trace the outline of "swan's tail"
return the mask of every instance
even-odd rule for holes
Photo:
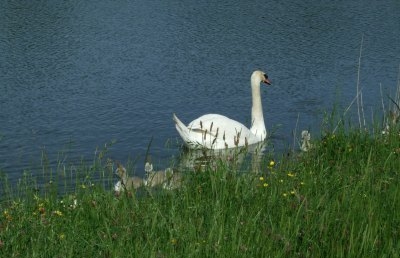
[[[187,143],[190,141],[189,138],[190,131],[179,119],[174,113],[173,115],[173,119],[175,123],[176,128],[179,134],[183,140]]]

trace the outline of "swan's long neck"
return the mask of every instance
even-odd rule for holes
[[[123,176],[122,174],[120,178],[123,185],[126,185],[128,180],[128,177],[124,172]]]
[[[255,76],[252,76],[251,80],[252,96],[252,122],[251,126],[250,131],[258,137],[260,137],[263,141],[266,137],[266,131],[263,114],[262,104],[261,99],[260,86],[261,80]]]

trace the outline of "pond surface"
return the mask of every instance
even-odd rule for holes
[[[273,84],[262,89],[263,107],[267,130],[273,132],[271,139],[279,149],[294,145],[293,131],[310,129],[313,137],[319,137],[324,113],[337,105],[341,113],[356,96],[358,70],[367,122],[371,123],[372,115],[381,112],[381,88],[387,105],[386,94],[393,95],[399,79],[400,53],[400,1],[296,1],[161,1],[44,1],[1,1],[0,11],[0,169],[12,178],[19,178],[25,169],[33,171],[41,165],[43,152],[52,163],[80,160],[90,160],[108,143],[115,141],[108,149],[107,156],[125,163],[129,159],[136,160],[137,173],[141,175],[147,147],[151,141],[150,154],[155,165],[169,162],[180,153],[180,141],[171,118],[175,112],[185,124],[205,113],[219,113],[249,125],[251,117],[250,75],[254,69],[261,69],[267,72]]]

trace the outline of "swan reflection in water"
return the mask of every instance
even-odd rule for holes
[[[194,149],[183,148],[178,161],[177,170],[185,171],[202,172],[210,169],[212,170],[216,170],[218,166],[222,164],[234,169],[239,169],[249,162],[251,163],[251,172],[256,173],[260,173],[260,166],[266,147],[266,142],[261,142],[255,144],[242,147],[230,148],[220,150],[208,149],[192,150]]]

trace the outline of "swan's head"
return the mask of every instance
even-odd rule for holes
[[[251,77],[251,80],[256,80],[257,82],[258,83],[263,82],[267,84],[267,85],[271,85],[271,83],[269,79],[267,74],[265,72],[258,70],[256,71],[254,71]]]

